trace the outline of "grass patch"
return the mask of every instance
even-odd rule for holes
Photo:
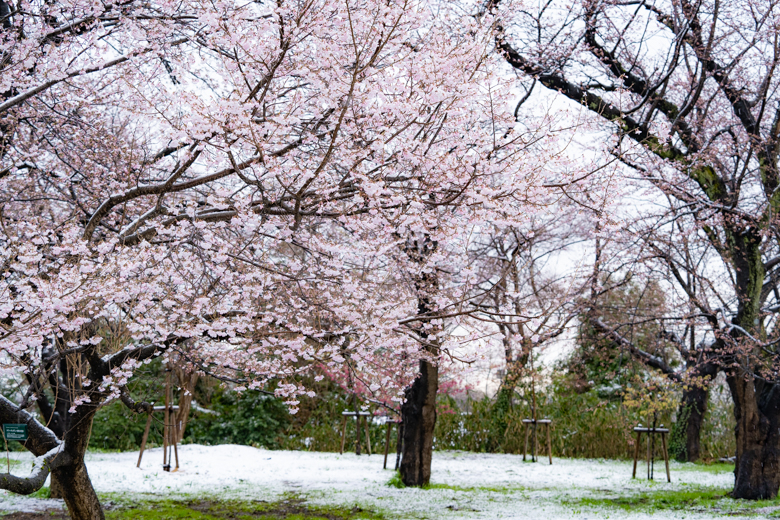
[[[420,489],[429,490],[443,489],[469,493],[480,492],[490,492],[506,494],[512,492],[522,491],[525,488],[517,487],[508,487],[504,486],[500,487],[470,487],[459,486],[442,483],[429,483]],[[406,487],[401,478],[400,472],[396,472],[387,483],[388,486],[400,489],[406,488]]]
[[[525,490],[525,488],[518,486],[514,487],[500,486],[484,486],[468,487],[436,483],[438,484],[428,484],[422,488],[427,490],[440,489],[445,489],[468,493],[476,493],[485,492],[505,494],[521,492]]]
[[[607,498],[600,498],[584,497],[578,500],[579,505],[597,508],[617,508],[630,511],[639,510],[653,511],[658,510],[673,510],[697,508],[710,508],[720,500],[726,498],[727,490],[715,489],[695,490],[671,491],[660,490],[656,492],[645,492],[633,495]]]
[[[357,506],[351,508],[345,507],[319,506],[307,505],[302,498],[292,496],[276,502],[209,499],[191,500],[152,500],[132,502],[126,501],[117,504],[110,510],[106,511],[106,520],[182,520],[186,519],[197,520],[366,520],[385,520],[385,516],[380,513],[363,509]]]
[[[732,463],[727,463],[715,462],[708,464],[700,464],[686,465],[685,468],[687,470],[691,469],[697,471],[715,474],[733,473],[736,466]]]
[[[48,487],[42,487],[42,488],[35,492],[29,495],[31,497],[41,499],[47,499],[51,498],[50,488]]]
[[[444,489],[465,492],[472,492],[478,489],[477,488],[469,487],[456,486],[447,484],[428,484],[422,488],[427,490],[438,489]]]
[[[728,495],[730,489],[710,488],[697,488],[677,491],[661,490],[641,493],[625,496],[599,498],[585,497],[574,500],[564,500],[564,504],[569,506],[578,511],[584,509],[619,509],[632,512],[639,511],[646,512],[682,510],[729,515],[751,515],[760,513],[762,517],[780,518],[780,511],[766,512],[757,510],[765,508],[780,507],[780,499],[753,501],[731,499]]]
[[[388,486],[397,488],[402,489],[407,486],[403,483],[401,475],[399,471],[396,471],[387,484]]]

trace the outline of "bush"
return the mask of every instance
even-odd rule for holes
[[[341,443],[342,411],[355,409],[351,396],[331,381],[305,382],[316,391],[315,397],[302,397],[297,414],[291,416],[280,399],[254,391],[236,393],[204,378],[195,389],[196,402],[215,413],[203,413],[194,408],[185,434],[185,442],[208,444],[243,444],[278,449],[338,452]],[[557,376],[551,385],[537,392],[538,418],[552,418],[552,447],[554,456],[597,458],[632,458],[635,438],[633,427],[642,420],[622,404],[620,392],[608,392],[600,387],[583,392],[569,383],[565,376]],[[532,416],[526,390],[520,386],[511,406],[497,406],[495,401],[487,398],[460,404],[447,395],[440,395],[434,443],[434,450],[453,449],[481,452],[523,453],[524,433],[523,419]],[[139,448],[147,416],[133,414],[119,402],[101,409],[95,419],[90,447],[114,450],[135,450]],[[714,385],[702,432],[702,459],[711,459],[734,455],[733,418],[728,391],[723,385]],[[135,395],[149,400],[162,397],[162,370],[151,364],[147,370],[131,382]],[[369,429],[373,451],[380,452],[384,449],[385,425],[370,420]],[[162,444],[162,415],[157,413],[147,445],[153,446]],[[349,418],[345,450],[354,451],[356,430],[354,418]],[[659,422],[670,427],[672,417],[668,414],[659,418]],[[539,435],[539,452],[546,451],[546,439]],[[395,452],[396,434],[393,430],[389,450]]]
[[[213,445],[220,444],[237,444],[261,446],[271,449],[338,451],[341,443],[342,411],[354,409],[351,396],[338,386],[326,380],[321,382],[307,381],[306,385],[316,389],[315,397],[302,397],[298,413],[291,416],[281,399],[256,391],[245,391],[240,394],[221,386],[214,380],[204,377],[199,380],[193,394],[198,405],[193,407],[185,432],[184,442]],[[117,401],[101,409],[96,415],[89,447],[106,450],[139,450],[147,416],[143,414],[135,414]],[[155,361],[132,378],[129,385],[135,397],[151,402],[161,400],[164,392],[164,372],[159,361]],[[369,431],[372,447],[376,452],[384,448],[385,430],[382,424],[369,421]],[[151,447],[162,445],[162,413],[155,413],[147,445]],[[354,450],[356,429],[354,419],[349,419],[345,450]],[[365,452],[364,435],[361,427],[361,442]]]
[[[547,418],[552,419],[551,436],[553,455],[567,457],[610,458],[628,458],[633,456],[633,440],[632,429],[638,421],[618,402],[602,400],[594,389],[581,394],[573,393],[566,395],[552,391],[546,394],[537,393],[540,411],[536,418]],[[469,401],[467,405],[468,411],[457,414],[440,414],[437,422],[435,444],[436,449],[459,449],[469,451],[487,451],[492,444],[497,452],[518,454],[523,452],[525,439],[525,427],[521,420],[531,417],[531,406],[525,401],[515,404],[507,411],[504,421],[507,428],[503,431],[495,431],[493,414],[494,402],[487,398],[477,401]],[[545,429],[538,429],[538,452],[546,451]],[[531,449],[532,437],[529,433],[529,453]]]
[[[90,449],[129,451],[139,450],[148,415],[134,413],[122,403],[117,401],[105,406],[99,410],[94,419],[89,444]],[[161,360],[158,358],[138,369],[128,383],[128,388],[136,400],[141,400],[158,404],[162,401],[164,394],[164,372]],[[152,422],[147,447],[162,445],[162,434],[163,428],[162,414],[157,413]]]
[[[343,411],[354,411],[355,406],[351,395],[334,383],[326,379],[319,382],[307,381],[306,385],[315,391],[315,397],[302,396],[297,415],[293,415],[283,438],[282,449],[334,452],[340,451]],[[373,453],[384,451],[385,427],[383,423],[370,419],[369,424],[369,435]],[[354,451],[356,442],[356,420],[348,417],[345,451]],[[365,428],[361,422],[361,444],[364,454],[366,449],[364,432]],[[395,451],[396,434],[392,433],[390,451]]]
[[[104,407],[97,413],[93,422],[92,432],[89,443],[90,449],[97,449],[109,451],[131,451],[140,449],[143,433],[148,415],[132,413],[122,402],[115,402]],[[156,414],[151,426],[149,437],[147,441],[147,447],[162,445],[162,414]]]
[[[258,446],[274,449],[280,446],[282,434],[289,421],[289,414],[286,407],[281,400],[258,391],[247,390],[240,394],[220,387],[213,394],[209,406],[211,413],[193,411],[185,433],[185,442],[189,442],[212,445],[221,444],[240,444]]]
[[[640,422],[647,422],[622,405],[619,393],[598,391],[595,387],[585,392],[578,392],[567,384],[563,375],[542,391],[537,391],[538,417],[552,419],[551,437],[552,451],[555,456],[582,458],[607,458],[628,459],[633,458],[635,438],[633,428]],[[480,452],[493,451],[507,453],[522,453],[525,441],[523,419],[532,417],[530,403],[521,397],[516,397],[514,404],[504,413],[501,421],[496,421],[497,408],[493,400],[486,398],[477,401],[469,400],[462,406],[463,410],[455,413],[445,413],[459,406],[451,397],[441,395],[434,442],[435,449],[455,449]],[[733,435],[733,416],[727,390],[720,386],[714,386],[702,431],[702,458],[708,461],[735,453],[735,441]],[[545,429],[539,428],[539,453],[546,452]],[[658,418],[658,425],[672,426],[672,414],[666,414]],[[661,448],[659,443],[657,454],[661,456]]]

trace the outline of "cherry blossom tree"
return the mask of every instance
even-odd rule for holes
[[[775,285],[777,261],[778,134],[780,127],[777,109],[778,4],[771,0],[756,2],[670,0],[658,2],[586,1],[568,7],[550,2],[535,10],[505,2],[495,2],[491,8],[501,16],[501,34],[496,41],[507,61],[519,71],[599,117],[612,138],[606,144],[612,152],[635,171],[649,208],[660,201],[668,220],[684,222],[684,232],[707,242],[715,255],[708,258],[706,278],[684,261],[684,250],[669,242],[670,226],[658,219],[649,246],[666,265],[674,282],[696,312],[687,316],[696,321],[697,341],[708,333],[731,390],[736,420],[737,458],[734,498],[774,498],[780,485],[780,401],[776,398]]]
[[[0,487],[27,494],[40,488],[50,471],[59,482],[73,519],[104,517],[83,462],[90,424],[99,407],[117,398],[137,412],[149,412],[150,404],[133,400],[125,384],[135,368],[157,356],[182,358],[193,368],[243,388],[262,388],[271,379],[293,411],[304,388],[296,378],[313,366],[339,367],[348,359],[365,382],[399,394],[412,377],[391,379],[380,367],[394,366],[402,373],[418,359],[422,371],[408,392],[407,435],[420,439],[405,456],[411,484],[425,484],[429,476],[434,412],[429,408],[437,388],[436,358],[447,343],[442,320],[459,311],[440,275],[473,226],[489,220],[522,221],[555,145],[524,154],[545,135],[543,124],[517,130],[510,106],[511,92],[494,47],[492,18],[469,4],[313,0],[298,2],[113,4],[25,2],[12,5],[0,0],[2,27],[0,45],[0,190],[2,258],[2,369],[25,376],[28,386],[20,402],[0,398],[0,420],[28,423],[31,439],[26,445],[37,457],[31,477],[0,476]],[[59,438],[52,429],[55,407],[62,428]],[[28,410],[37,401],[43,422]]]

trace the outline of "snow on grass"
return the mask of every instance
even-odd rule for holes
[[[179,448],[180,471],[172,473],[162,471],[162,449],[146,450],[140,470],[136,466],[138,453],[90,453],[87,457],[87,467],[96,490],[108,497],[137,497],[141,499],[210,497],[215,498],[274,501],[293,495],[315,505],[347,506],[358,505],[366,509],[383,512],[388,518],[411,519],[483,518],[526,519],[644,519],[698,519],[724,517],[735,512],[749,512],[739,502],[721,498],[733,486],[733,474],[726,471],[709,471],[698,465],[671,463],[672,483],[666,483],[663,461],[655,465],[655,482],[643,478],[631,479],[631,461],[555,459],[552,466],[544,459],[536,463],[522,462],[522,456],[457,452],[435,452],[430,489],[396,488],[387,485],[395,472],[382,469],[382,456],[306,452],[274,451],[234,445],[211,446],[186,445]],[[16,496],[0,491],[0,512],[23,511],[61,507],[61,502]],[[717,499],[717,507],[673,507],[686,491],[709,493],[709,500]],[[762,505],[761,514],[774,514],[777,508],[774,502]],[[20,461],[32,461],[30,454],[12,453],[10,457]],[[11,467],[14,474],[21,474],[30,467],[29,463]],[[646,476],[646,467],[641,463],[636,474]]]

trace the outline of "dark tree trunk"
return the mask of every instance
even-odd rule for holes
[[[104,520],[104,512],[91,482],[84,462],[95,414],[108,397],[108,393],[93,386],[86,388],[80,382],[84,380],[99,381],[109,375],[114,367],[120,366],[129,358],[140,360],[152,358],[161,348],[157,345],[147,345],[132,349],[125,348],[106,359],[99,356],[93,347],[77,354],[77,363],[66,362],[66,356],[53,356],[55,360],[60,357],[59,367],[49,363],[53,357],[44,352],[42,368],[34,377],[28,377],[30,394],[37,398],[39,408],[48,426],[44,426],[27,411],[0,395],[0,423],[27,424],[29,437],[24,446],[37,457],[46,457],[34,464],[31,476],[22,478],[4,474],[0,486],[15,493],[29,494],[41,489],[47,476],[51,475],[51,489],[54,496],[61,495],[73,520]],[[123,387],[120,396],[123,403],[137,413],[151,413],[151,403],[135,402]],[[41,376],[48,382],[55,397],[53,406],[41,387]],[[69,408],[80,401],[87,401],[79,404],[71,414]],[[66,343],[71,339],[67,336],[61,340]],[[95,331],[88,331],[87,338]]]
[[[681,402],[677,414],[677,420],[672,435],[675,442],[679,443],[676,447],[675,458],[681,462],[695,462],[701,457],[701,430],[709,399],[709,384],[717,375],[719,368],[717,364],[709,362],[702,362],[693,366],[689,372],[689,376],[699,379],[688,385],[684,385]]]
[[[735,483],[732,497],[743,499],[771,499],[776,496],[780,487],[780,390],[776,384],[770,384],[742,374],[731,374],[727,379],[734,403],[734,412],[737,424],[735,429],[737,450],[736,454]]]
[[[682,397],[677,416],[677,424],[675,424],[675,433],[677,437],[685,439],[684,446],[678,446],[675,455],[676,460],[683,462],[693,462],[699,460],[701,451],[700,438],[701,428],[709,397],[709,389],[696,386],[684,388]]]
[[[89,441],[93,421],[98,408],[93,404],[81,404],[73,414],[68,414],[64,436],[65,452],[71,456],[74,463],[52,470],[52,484],[57,481],[72,520],[104,520],[104,514],[99,500],[89,477],[84,461]]]
[[[93,419],[97,409],[96,405],[84,404],[68,417],[69,421],[62,444],[51,430],[45,427],[26,411],[19,411],[15,404],[0,396],[0,423],[27,424],[29,437],[24,446],[37,457],[46,456],[43,465],[38,467],[30,477],[18,478],[5,474],[3,489],[8,489],[14,493],[29,494],[41,488],[48,474],[58,483],[72,520],[105,520],[102,508],[89,478],[84,461]]]
[[[105,520],[103,510],[96,493],[92,485],[82,458],[80,462],[54,470],[52,474],[52,480],[57,479],[60,484],[65,502],[72,520]]]
[[[403,454],[400,469],[401,479],[406,486],[424,486],[430,482],[434,430],[436,418],[436,398],[438,387],[438,367],[429,361],[423,359],[420,363],[420,374],[406,392],[406,400],[402,406],[401,411],[403,424]]]
[[[417,331],[422,350],[431,357],[421,359],[419,375],[405,393],[405,401],[400,409],[403,426],[403,451],[400,472],[402,482],[407,486],[424,486],[430,482],[434,430],[436,419],[436,400],[438,389],[438,370],[439,342],[436,333],[441,327],[432,323],[437,308],[434,299],[438,292],[438,278],[435,270],[423,268],[425,263],[436,249],[438,245],[426,235],[406,242],[405,250],[408,256],[422,270],[414,276],[414,281],[420,325]]]
[[[727,380],[734,405],[736,445],[735,483],[731,498],[740,499],[770,499],[776,497],[780,483],[780,393],[777,384],[769,383],[753,374],[762,368],[755,360],[764,357],[754,338],[763,336],[760,311],[761,291],[764,280],[764,270],[760,251],[761,238],[758,232],[751,227],[731,232],[731,251],[735,272],[737,295],[739,302],[737,314],[732,323],[738,326],[730,331],[730,342],[734,349],[734,354],[729,363],[731,367],[727,374]],[[748,338],[746,332],[752,335]]]
[[[50,498],[55,499],[64,499],[65,493],[64,489],[57,475],[57,472],[52,472],[50,476]]]

